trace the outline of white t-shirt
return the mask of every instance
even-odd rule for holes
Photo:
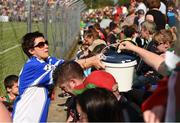
[[[138,5],[136,9],[136,12],[141,9],[144,10],[145,15],[147,11],[147,9],[146,5],[142,2],[141,2],[139,3],[138,4]]]
[[[162,2],[160,2],[160,6],[159,10],[164,14],[166,15],[166,5]]]

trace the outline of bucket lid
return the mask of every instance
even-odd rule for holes
[[[125,63],[128,63],[136,60],[136,56],[134,54],[130,53],[118,53],[114,51],[112,51],[104,54],[105,56],[106,57],[102,60],[105,62],[112,63],[123,63],[121,64]]]

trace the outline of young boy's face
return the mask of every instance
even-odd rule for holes
[[[142,38],[147,39],[148,39],[149,35],[148,29],[147,31],[142,25],[141,32],[141,34]]]
[[[17,82],[15,83],[14,84],[11,89],[7,89],[9,90],[9,93],[11,93],[15,95],[18,95],[19,94],[18,89],[18,83]]]

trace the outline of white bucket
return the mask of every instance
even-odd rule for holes
[[[131,90],[132,86],[134,71],[135,66],[137,63],[135,59],[134,61],[133,61],[126,63],[114,63],[104,62],[103,60],[103,64],[104,63],[106,67],[105,66],[105,71],[111,73],[115,78],[118,84],[118,88],[119,92],[126,92],[130,90]]]

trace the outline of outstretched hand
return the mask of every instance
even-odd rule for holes
[[[93,66],[97,67],[95,68],[98,69],[105,69],[105,65],[103,64],[101,60],[103,59],[102,54],[97,54],[99,55],[94,56],[94,60],[92,61],[94,61]]]
[[[133,50],[136,46],[132,43],[128,41],[123,41],[122,43],[121,41],[118,47],[118,49],[122,50],[126,49],[127,50],[132,50],[133,52]]]

